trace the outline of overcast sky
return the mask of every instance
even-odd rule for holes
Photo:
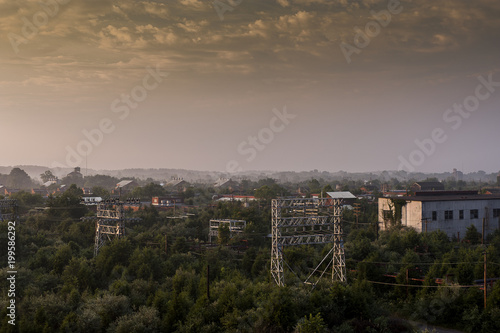
[[[96,169],[151,168],[178,168],[221,171],[246,170],[286,170],[367,171],[400,169],[433,172],[453,170],[499,172],[500,161],[500,2],[496,0],[397,1],[393,0],[172,0],[168,1],[48,0],[24,0],[14,1],[0,0],[0,130],[3,140],[0,150],[0,165],[86,166]]]

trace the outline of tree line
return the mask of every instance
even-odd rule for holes
[[[329,246],[302,246],[285,248],[287,287],[277,287],[270,275],[270,197],[264,194],[261,200],[245,205],[238,202],[212,203],[189,208],[187,217],[172,219],[172,211],[162,212],[150,206],[136,212],[128,211],[127,216],[140,218],[141,222],[126,224],[126,237],[109,242],[103,247],[97,257],[93,256],[95,224],[80,217],[96,215],[80,203],[81,189],[75,185],[63,193],[44,202],[38,195],[25,193],[17,197],[24,211],[16,232],[18,274],[17,291],[19,320],[15,327],[6,322],[7,268],[0,270],[0,332],[410,332],[415,331],[406,319],[458,328],[467,332],[500,332],[500,284],[490,286],[485,309],[482,289],[475,282],[483,278],[483,251],[487,251],[488,258],[487,269],[488,278],[500,277],[500,231],[488,236],[486,248],[481,246],[477,231],[470,227],[463,241],[450,239],[442,232],[419,234],[415,230],[398,227],[388,231],[378,232],[376,226],[376,205],[361,200],[361,215],[356,219],[351,210],[344,213],[347,283],[336,283],[327,277],[320,279],[314,287],[303,284],[304,279],[329,250]],[[218,244],[207,247],[209,220],[224,218],[247,220],[247,227],[241,235],[231,238],[221,231]],[[7,222],[0,222],[1,245],[6,240]],[[6,253],[4,247],[0,251],[0,262],[6,262]],[[33,212],[33,208],[44,203],[46,210]],[[272,190],[273,184],[260,184]],[[193,199],[201,197],[194,192]],[[246,247],[239,247],[243,240]]]

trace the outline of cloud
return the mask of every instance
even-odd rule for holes
[[[199,0],[180,0],[180,3],[185,6],[188,7],[196,9],[200,9],[207,8],[207,4]]]
[[[224,21],[220,21],[210,1],[190,0],[165,1],[131,0],[114,1],[108,0],[70,1],[40,30],[39,34],[25,45],[20,45],[20,55],[26,59],[26,70],[53,55],[63,56],[72,62],[53,61],[50,68],[62,68],[73,75],[72,84],[94,80],[97,87],[100,82],[112,82],[154,61],[163,61],[176,70],[193,73],[238,75],[252,73],[281,77],[293,66],[294,72],[310,76],[332,75],[348,70],[338,44],[342,41],[352,42],[355,26],[362,27],[373,18],[371,12],[387,9],[387,1],[372,0],[356,1],[307,0],[245,1],[226,14]],[[435,56],[437,61],[443,61],[437,57],[448,52],[479,52],[498,40],[500,6],[496,0],[478,0],[473,7],[465,0],[443,0],[438,4],[423,0],[403,1],[403,13],[393,16],[391,22],[370,44],[360,58],[360,63],[393,66],[388,59],[396,57],[409,63],[406,68],[420,65],[412,60],[420,55]],[[25,0],[20,2],[0,1],[0,35],[3,39],[0,55],[3,59],[16,56],[8,42],[7,34],[12,31],[21,35],[22,17],[31,18],[41,7],[36,0]],[[83,67],[98,74],[94,75],[82,75]],[[11,71],[4,59],[3,74]],[[112,74],[118,63],[122,74]],[[366,68],[375,72],[374,66]]]
[[[288,0],[277,0],[277,1],[282,7],[286,7],[290,6],[290,4]]]
[[[157,16],[163,19],[167,19],[168,17],[168,12],[167,7],[166,5],[162,3],[150,2],[143,1],[142,0],[141,5],[143,5],[144,11],[149,14],[155,16]]]
[[[178,23],[177,26],[181,28],[185,31],[189,33],[199,33],[203,27],[208,25],[208,21],[204,20],[200,22],[196,22],[192,20],[183,19],[182,22]]]
[[[334,4],[335,1],[325,0],[292,0],[294,4],[307,6],[315,4],[331,5]]]

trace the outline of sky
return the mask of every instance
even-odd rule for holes
[[[496,0],[399,1],[395,0],[171,0],[167,1],[107,0],[0,0],[0,130],[3,140],[0,150],[0,166],[31,165],[54,167],[87,166],[94,169],[157,168],[179,168],[233,173],[248,170],[305,171],[310,170],[355,172],[385,170],[440,172],[452,170],[498,172],[500,168],[500,2]]]

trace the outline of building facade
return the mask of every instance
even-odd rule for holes
[[[500,195],[483,195],[469,191],[455,192],[447,191],[417,192],[415,196],[409,196],[386,198],[379,198],[378,219],[381,230],[388,229],[392,225],[400,222],[402,226],[412,227],[419,232],[431,232],[437,230],[443,231],[450,237],[464,237],[469,225],[474,225],[482,233],[484,220],[484,231],[486,235],[500,228]]]
[[[152,197],[152,200],[151,205],[161,207],[172,207],[178,205],[183,205],[185,200],[181,197],[171,196],[167,196],[169,197]]]

